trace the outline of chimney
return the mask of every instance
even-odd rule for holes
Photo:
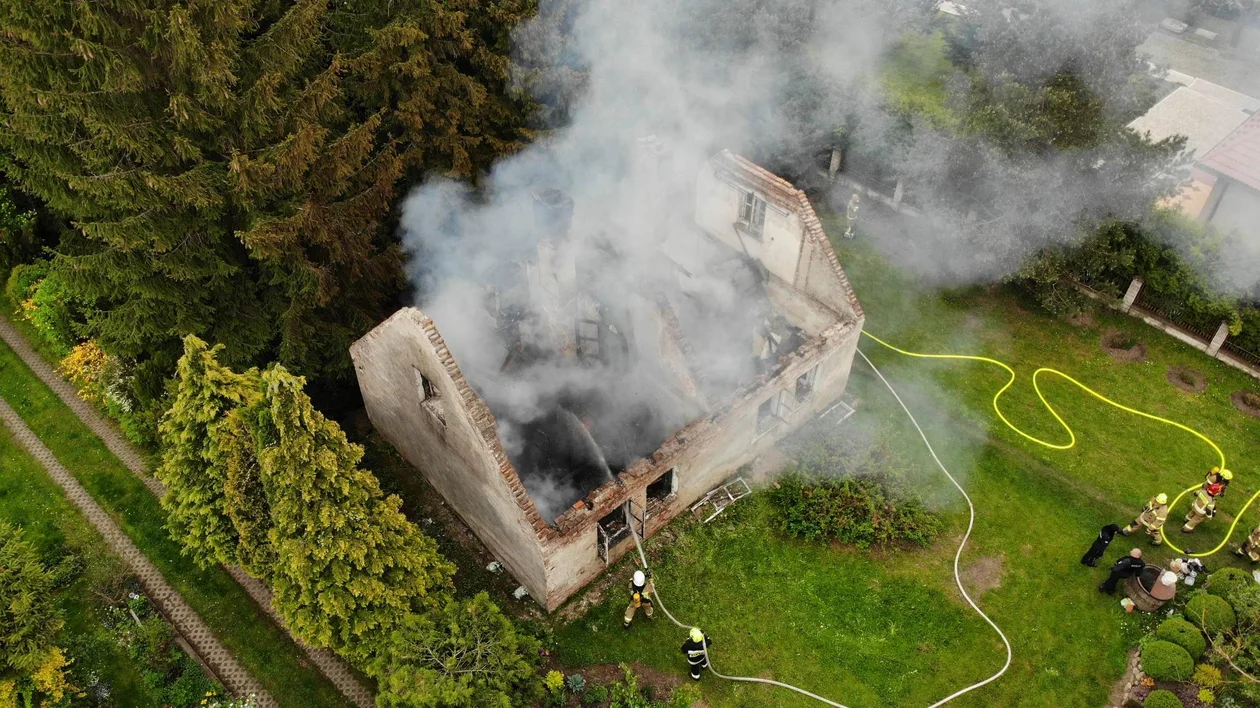
[[[574,200],[559,189],[549,188],[535,191],[533,195],[535,220],[535,226],[541,239],[551,239],[562,242],[568,234],[571,226],[574,207]]]

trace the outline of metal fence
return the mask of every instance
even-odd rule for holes
[[[1227,338],[1221,348],[1233,356],[1260,369],[1260,355],[1247,350],[1233,343]]]
[[[1161,294],[1148,287],[1143,287],[1133,305],[1164,320],[1206,341],[1211,341],[1220,323],[1219,321],[1209,321],[1192,313],[1180,298]]]

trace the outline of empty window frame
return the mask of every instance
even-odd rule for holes
[[[747,191],[742,193],[739,214],[738,227],[753,237],[761,239],[764,229],[766,210],[766,202],[754,193]]]
[[[446,421],[442,403],[440,389],[429,378],[425,376],[417,369],[413,369],[417,388],[421,401],[421,405],[432,417],[439,426],[445,427]]]
[[[818,373],[818,367],[816,366],[797,377],[795,388],[795,397],[798,402],[804,402],[810,400],[813,395]]]
[[[758,407],[756,430],[758,434],[766,433],[785,421],[786,408],[782,399],[786,392],[778,390]]]
[[[649,507],[653,506],[654,502],[659,504],[673,497],[677,489],[677,477],[675,469],[670,469],[664,473],[653,482],[648,485],[646,489],[646,496]]]

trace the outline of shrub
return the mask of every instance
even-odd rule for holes
[[[586,682],[585,678],[582,674],[576,673],[566,677],[565,682],[566,686],[571,693],[576,694],[582,694],[586,687]]]
[[[1156,638],[1176,644],[1186,650],[1195,661],[1204,655],[1206,648],[1206,641],[1199,629],[1181,617],[1174,617],[1166,620],[1159,625],[1154,634]]]
[[[1238,568],[1226,567],[1210,575],[1204,588],[1209,593],[1226,599],[1234,589],[1253,584],[1253,580],[1248,573]]]
[[[1238,631],[1246,633],[1260,632],[1260,584],[1255,583],[1233,589],[1226,598],[1235,612]]]
[[[1205,688],[1201,688],[1197,694],[1197,699],[1202,703],[1206,705],[1211,705],[1216,702],[1216,698],[1215,694],[1212,690]]]
[[[1236,621],[1235,613],[1227,601],[1220,597],[1205,592],[1201,592],[1192,597],[1186,606],[1184,611],[1189,621],[1211,635],[1216,635],[1232,628]]]
[[[1207,664],[1198,664],[1190,681],[1202,688],[1209,689],[1216,688],[1223,680],[1222,672],[1214,666]]]
[[[1148,643],[1142,648],[1141,657],[1141,664],[1142,670],[1157,681],[1184,681],[1191,677],[1194,670],[1194,661],[1186,650],[1175,644],[1161,640],[1156,640]]]
[[[1152,691],[1146,698],[1143,704],[1145,708],[1183,708],[1183,704],[1177,696],[1168,690],[1160,690]]]
[[[943,524],[939,517],[925,508],[918,499],[896,497],[881,480],[872,476],[837,478],[791,471],[780,479],[778,488],[771,490],[770,497],[777,513],[780,528],[791,536],[808,540],[837,541],[866,548],[874,544],[909,542],[926,545],[941,531]]]

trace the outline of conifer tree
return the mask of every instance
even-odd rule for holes
[[[224,446],[222,433],[229,411],[260,400],[259,373],[252,369],[244,374],[237,374],[216,359],[224,346],[210,346],[191,334],[184,340],[184,354],[178,363],[173,400],[160,425],[163,455],[154,475],[167,486],[161,502],[167,513],[167,528],[173,539],[180,541],[184,550],[202,565],[239,562],[240,535],[229,511],[225,490],[229,457],[237,454],[237,446]]]
[[[270,514],[270,540],[277,557],[271,579],[275,606],[295,634],[312,645],[333,648],[362,666],[404,615],[433,607],[448,589],[454,567],[440,556],[433,540],[421,534],[400,512],[401,499],[383,494],[374,475],[357,468],[363,449],[348,442],[338,425],[315,410],[303,390],[304,380],[277,366],[262,374],[264,400],[247,413],[256,421],[257,460]]]
[[[138,360],[142,397],[156,397],[179,355],[179,337],[189,332],[227,345],[227,363],[235,365],[278,359],[301,374],[335,377],[349,374],[349,342],[379,319],[403,286],[400,251],[388,228],[398,178],[409,168],[470,174],[521,141],[524,103],[506,95],[507,35],[528,0],[466,0],[440,3],[382,0],[332,4],[325,0],[97,0],[86,4],[45,0],[0,0],[0,145],[9,177],[72,221],[76,232],[62,240],[57,264],[78,296],[95,304],[94,335],[109,354]]]
[[[54,600],[55,574],[43,567],[34,548],[23,540],[21,529],[0,521],[0,685],[9,691],[27,693],[29,706],[31,685],[42,693],[61,694],[65,688],[63,669],[66,661],[54,641],[64,623]]]

